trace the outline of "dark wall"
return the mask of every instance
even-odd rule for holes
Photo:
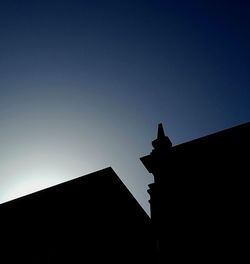
[[[162,262],[176,263],[189,261],[195,263],[221,261],[219,262],[229,261],[238,262],[248,257],[248,252],[246,240],[248,232],[249,218],[248,214],[249,206],[249,160],[250,138],[250,123],[180,145],[168,149],[164,154],[155,151],[153,155],[147,156],[147,166],[152,169],[156,182],[150,187],[151,196],[152,218],[159,241]]]
[[[149,218],[134,198],[111,169],[108,169],[68,182],[2,205],[0,209],[4,231],[4,253],[8,263],[74,263],[119,262],[149,261],[153,256],[153,243],[150,222]]]

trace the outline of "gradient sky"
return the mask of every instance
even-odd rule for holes
[[[250,2],[241,0],[182,0],[127,0],[121,1],[99,0],[0,0],[0,7],[0,203],[14,198],[109,166],[113,168],[145,210],[149,213],[147,186],[154,179],[144,168],[139,158],[150,153],[152,149],[151,142],[155,137],[158,122],[162,122],[168,135],[174,145],[249,121],[250,117],[250,15]]]

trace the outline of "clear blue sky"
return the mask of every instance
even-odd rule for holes
[[[249,121],[250,117],[250,55],[250,2],[241,0],[234,1],[226,0],[171,0],[127,0],[121,1],[99,0],[1,0],[0,6],[0,202],[70,179],[110,166],[111,166],[148,213],[148,203],[147,184],[152,183],[152,178],[143,167],[139,158],[151,152],[151,142],[155,137],[158,122],[162,122],[167,133],[174,145]]]

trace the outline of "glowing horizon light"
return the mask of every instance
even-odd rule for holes
[[[4,203],[21,197],[50,187],[66,181],[61,178],[63,177],[56,177],[55,175],[51,176],[45,176],[41,174],[37,175],[36,173],[36,176],[32,176],[24,177],[20,178],[23,180],[16,181],[14,185],[14,183],[10,184],[10,186],[5,192],[1,199],[0,203]]]

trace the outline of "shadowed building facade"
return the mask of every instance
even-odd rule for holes
[[[141,158],[142,163],[154,177],[154,183],[149,185],[151,213],[151,220],[116,174],[110,167],[93,173],[5,203],[0,206],[1,237],[0,262],[9,264],[16,263],[73,263],[183,263],[242,262],[248,258],[248,243],[249,233],[248,229],[249,221],[248,211],[249,207],[249,172],[250,122],[242,125],[235,127],[176,146],[172,146],[170,139],[165,135],[162,125],[159,125],[157,139],[152,142],[153,148],[151,154]]]
[[[154,261],[153,254],[154,243],[152,237],[150,219],[122,182],[110,167],[93,173],[5,203],[0,206],[1,222],[1,245],[0,263],[30,263],[34,264],[47,263],[132,263],[142,263],[149,260]]]
[[[249,160],[250,138],[250,122],[182,144],[174,146],[164,132],[162,125],[159,125],[157,139],[152,142],[153,149],[150,155],[140,158],[143,164],[154,177],[154,183],[149,185],[151,212],[151,217],[154,227],[159,257],[162,263],[206,263],[231,261],[235,263],[242,262],[249,258],[247,241],[249,237]]]

